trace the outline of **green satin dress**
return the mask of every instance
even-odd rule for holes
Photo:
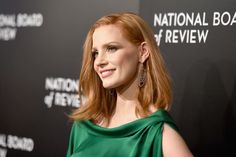
[[[133,121],[115,128],[105,128],[97,125],[88,120],[77,122],[79,121],[74,122],[71,131],[68,149],[66,157],[162,157],[162,136],[163,124],[166,123],[168,124],[177,131],[178,130],[171,117],[167,111],[161,109],[151,114],[150,116]]]

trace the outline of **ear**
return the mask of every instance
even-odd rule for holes
[[[139,61],[140,63],[144,63],[145,61],[145,59],[146,61],[149,56],[149,50],[148,46],[146,42],[142,42],[140,46],[139,47]]]

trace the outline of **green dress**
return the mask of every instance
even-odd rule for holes
[[[69,144],[66,157],[162,157],[162,136],[163,124],[166,123],[168,124],[177,131],[178,130],[171,117],[167,111],[161,109],[151,114],[150,116],[133,121],[115,128],[105,128],[97,125],[88,120],[77,122],[79,121],[74,122],[72,127],[70,137]]]

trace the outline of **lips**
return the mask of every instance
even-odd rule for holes
[[[113,74],[111,73],[113,73],[115,69],[104,69],[106,70],[101,70],[100,73],[102,77],[103,78],[107,77],[111,75]]]

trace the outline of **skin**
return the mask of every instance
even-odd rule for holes
[[[182,137],[173,129],[168,125],[166,124],[164,124],[163,135],[162,144],[163,152],[163,156],[166,157],[193,157],[193,156],[186,144]]]
[[[115,25],[106,25],[100,27],[96,29],[93,35],[93,44],[92,51],[94,58],[94,68],[98,75],[102,81],[104,88],[111,88],[115,89],[117,94],[117,98],[115,112],[111,119],[111,121],[107,126],[101,122],[99,125],[109,127],[107,128],[112,128],[120,126],[141,118],[135,115],[135,111],[136,105],[140,103],[137,98],[138,96],[138,78],[140,66],[149,56],[148,45],[144,42],[137,46],[130,42],[123,36],[121,28]],[[166,124],[164,124],[163,135],[163,155],[166,157],[191,157],[192,155],[184,141],[180,135],[174,130]],[[150,104],[150,111],[155,112],[157,109]],[[102,73],[100,72],[107,69],[111,69],[113,71]]]
[[[133,81],[137,75],[138,66],[139,60],[138,51],[138,47],[134,45],[127,40],[123,37],[122,33],[118,27],[113,25],[106,25],[108,26],[103,26],[96,29],[93,35],[93,48],[92,50],[95,57],[94,68],[97,73],[101,79],[103,84],[104,88],[115,88],[120,91],[126,88],[125,86]],[[104,78],[100,71],[106,69],[114,69],[111,76]]]
[[[137,46],[128,41],[122,34],[121,30],[118,26],[112,25],[105,25],[107,26],[102,26],[96,29],[93,35],[93,49],[92,49],[95,58],[94,63],[94,68],[97,73],[101,79],[103,84],[104,88],[112,88],[116,89],[117,95],[117,99],[115,112],[108,127],[115,127],[140,118],[135,116],[135,106],[139,103],[137,98],[138,94],[138,86],[137,84],[138,80],[139,64],[143,63],[147,59],[149,55],[147,48],[146,43],[143,43]],[[109,77],[103,78],[100,71],[106,69],[115,69]]]

